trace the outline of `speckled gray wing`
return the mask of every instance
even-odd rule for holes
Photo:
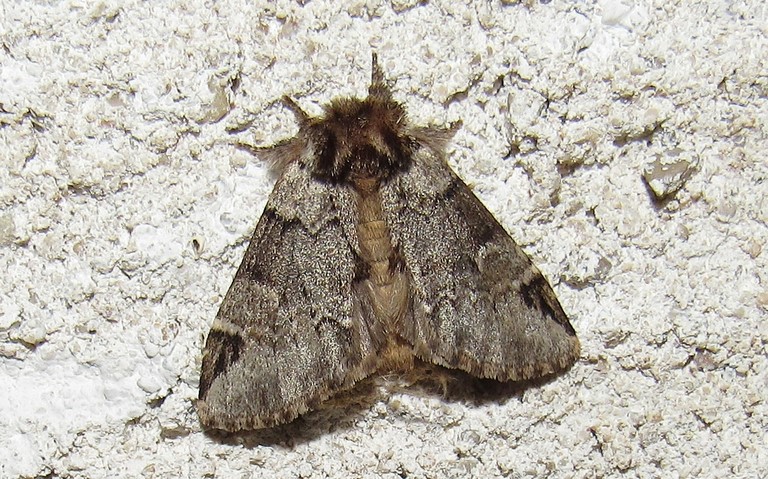
[[[414,153],[410,169],[383,186],[381,192],[383,206],[392,234],[394,246],[402,257],[410,277],[411,293],[410,318],[404,319],[400,333],[422,359],[451,368],[458,368],[479,377],[501,380],[521,380],[541,376],[567,368],[579,357],[579,343],[574,331],[550,286],[528,257],[471,191],[452,171],[439,154],[424,145]]]
[[[378,346],[382,341],[382,335],[366,304],[354,294],[357,257],[354,202],[348,190],[316,181],[297,162],[288,165],[273,191],[253,235],[245,256],[221,306],[207,339],[203,355],[197,411],[203,426],[231,431],[267,427],[289,421],[339,390],[345,389],[375,370]]]

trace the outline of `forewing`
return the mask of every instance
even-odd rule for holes
[[[337,391],[348,387],[375,369],[377,327],[368,306],[353,293],[356,263],[355,212],[349,191],[314,181],[298,163],[291,163],[275,186],[233,282],[225,297],[207,339],[204,351],[197,409],[202,425],[231,431],[266,427],[289,421]]]
[[[575,332],[550,286],[528,257],[471,191],[450,169],[440,155],[425,146],[414,154],[411,168],[382,187],[382,198],[395,247],[403,259],[411,284],[411,317],[403,321],[401,336],[413,346],[417,356],[437,364],[466,371],[476,376],[501,380],[521,380],[544,375],[569,367],[579,356],[579,344]]]

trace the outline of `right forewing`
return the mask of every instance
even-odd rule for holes
[[[579,356],[579,344],[574,331],[550,286],[529,258],[462,181],[449,168],[439,153],[429,147],[422,147],[414,154],[411,168],[382,188],[382,201],[392,233],[394,245],[403,259],[411,281],[411,317],[404,320],[401,334],[421,358],[447,367],[461,369],[477,376],[502,380],[520,380],[544,375],[569,367]]]

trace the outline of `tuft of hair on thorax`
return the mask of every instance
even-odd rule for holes
[[[353,183],[378,184],[409,168],[414,151],[421,147],[429,148],[441,155],[445,145],[456,130],[458,124],[451,125],[448,129],[425,127],[415,127],[409,124],[404,106],[393,98],[392,91],[374,51],[372,55],[372,68],[368,94],[365,98],[343,97],[335,99],[323,107],[324,113],[321,117],[311,117],[289,96],[282,97],[283,105],[293,112],[299,125],[299,131],[295,137],[266,148],[248,148],[270,162],[272,170],[280,174],[288,164],[297,161],[310,170],[317,180],[336,184]]]

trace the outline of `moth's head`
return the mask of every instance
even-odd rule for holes
[[[368,95],[365,99],[347,98],[336,99],[324,108],[326,113],[321,118],[311,118],[290,98],[285,99],[287,105],[296,113],[300,123],[300,136],[305,149],[303,156],[307,166],[318,179],[339,183],[361,179],[384,180],[391,175],[408,167],[414,143],[408,132],[405,108],[393,99],[374,53],[372,60],[372,75]]]
[[[271,164],[273,171],[282,172],[289,165],[298,162],[301,166],[310,170],[316,179],[337,184],[360,180],[374,180],[375,184],[409,168],[414,154],[418,149],[427,148],[438,158],[443,158],[445,146],[459,127],[460,122],[455,122],[447,128],[427,127],[416,127],[408,124],[404,107],[394,99],[374,55],[372,77],[367,97],[363,99],[349,98],[336,99],[325,107],[325,113],[322,117],[312,118],[293,100],[287,96],[282,97],[284,104],[295,113],[299,124],[299,134],[270,147],[260,148],[238,142],[239,147],[256,153]]]
[[[383,180],[408,166],[413,142],[405,133],[406,127],[406,116],[404,108],[390,97],[373,94],[364,99],[356,99],[344,98],[335,100],[325,107],[326,113],[322,118],[311,120],[306,126],[306,138],[310,145],[312,156],[311,166],[316,177],[334,182],[352,181],[358,179],[374,179]]]

